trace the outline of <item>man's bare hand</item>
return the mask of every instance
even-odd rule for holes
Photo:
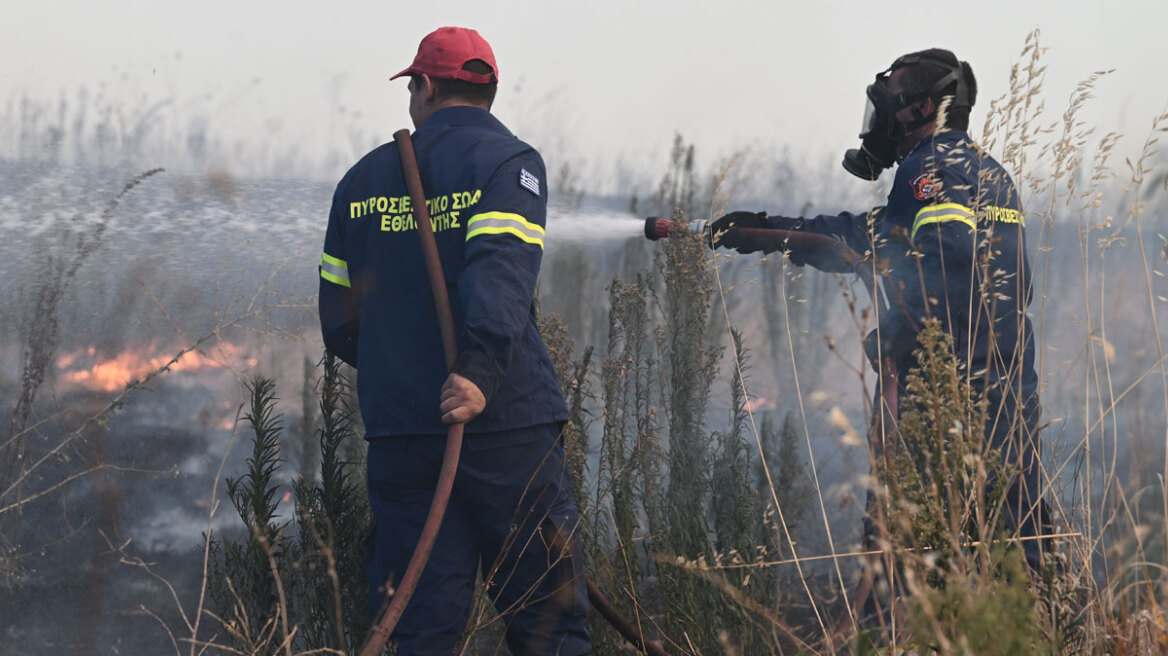
[[[448,376],[441,390],[440,401],[440,408],[443,423],[448,424],[465,423],[470,421],[480,414],[485,406],[485,397],[480,389],[471,380],[453,373]]]

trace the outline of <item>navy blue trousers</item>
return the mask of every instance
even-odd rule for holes
[[[541,655],[580,656],[590,653],[591,644],[586,625],[588,606],[582,559],[577,549],[578,511],[571,497],[571,485],[558,425],[540,425],[508,432],[466,435],[449,506],[427,566],[395,632],[398,656],[450,656],[465,632],[473,601],[477,573],[482,575],[488,593],[504,623],[508,648],[514,656]],[[445,436],[413,436],[370,439],[368,455],[368,491],[374,522],[367,567],[372,611],[376,618],[388,601],[387,588],[402,576],[416,545],[430,505],[444,452]]]
[[[1012,391],[990,390],[987,394],[989,412],[986,429],[989,451],[1000,454],[1003,463],[1016,471],[1010,481],[989,480],[990,485],[1006,484],[1003,509],[1006,528],[1019,538],[1031,538],[1055,533],[1049,508],[1044,499],[1041,477],[1039,422],[1041,417],[1041,408],[1037,395],[1031,395],[1020,404]],[[1034,571],[1041,571],[1043,564],[1043,553],[1052,550],[1051,541],[1043,539],[1026,539],[1021,545],[1028,564]]]
[[[1020,544],[1028,564],[1034,572],[1041,571],[1043,564],[1042,553],[1052,550],[1050,540],[1032,538],[1053,533],[1054,529],[1049,507],[1043,498],[1043,490],[1040,478],[1040,444],[1039,427],[1041,408],[1037,395],[1031,394],[1020,403],[1016,394],[1009,390],[991,389],[986,394],[988,414],[985,430],[987,452],[997,454],[1012,474],[1008,481],[1000,481],[992,478],[986,483],[991,486],[1005,485],[1002,510],[1004,527],[1014,538],[1026,538]],[[872,512],[877,498],[869,491],[864,523],[864,543],[866,548],[876,548],[878,532]],[[908,398],[903,386],[900,390],[900,399]],[[875,407],[880,407],[879,391]]]

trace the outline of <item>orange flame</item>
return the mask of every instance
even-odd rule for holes
[[[744,405],[745,409],[750,412],[756,412],[770,410],[775,408],[776,404],[774,401],[760,397],[748,399]]]
[[[106,359],[98,359],[96,347],[90,347],[62,355],[57,361],[57,368],[62,371],[61,380],[66,383],[77,385],[97,391],[112,392],[122,389],[132,381],[140,379],[152,372],[160,369],[173,359],[174,355],[161,354],[154,345],[144,348],[131,348]],[[238,365],[253,367],[259,362],[255,357],[244,357],[241,348],[231,343],[223,342],[212,347],[205,353],[189,350],[168,367],[172,371],[197,371],[207,369],[220,369]]]

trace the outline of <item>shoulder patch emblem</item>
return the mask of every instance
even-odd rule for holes
[[[519,176],[519,182],[520,186],[526,189],[535,195],[540,197],[540,183],[539,178],[522,167]]]
[[[910,180],[910,185],[912,189],[914,197],[919,201],[926,201],[936,196],[940,189],[940,183],[937,177],[927,172],[922,172]]]

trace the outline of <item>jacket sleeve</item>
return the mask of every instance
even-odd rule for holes
[[[459,336],[459,354],[451,370],[475,383],[489,402],[509,368],[514,350],[531,320],[535,287],[543,252],[547,202],[546,176],[542,159],[534,150],[512,157],[495,171],[466,224],[467,238],[463,265],[459,277],[459,297],[464,315],[464,333]]]
[[[880,210],[878,209],[859,214],[844,212],[835,215],[821,215],[811,218],[793,218],[778,216],[769,216],[768,220],[775,229],[804,232],[827,236],[843,241],[850,249],[863,256],[871,250],[871,242],[869,224],[869,216]],[[796,252],[793,245],[791,255],[792,261],[798,264],[807,264],[824,271],[838,273],[849,273],[853,271],[853,264],[845,261],[832,252]]]
[[[898,358],[908,354],[917,347],[917,334],[924,319],[934,317],[941,321],[943,329],[950,332],[964,322],[972,298],[974,281],[974,252],[976,240],[976,220],[974,209],[968,205],[968,193],[960,188],[955,179],[951,189],[946,189],[941,172],[903,165],[898,169],[889,198],[887,219],[905,228],[903,236],[892,236],[894,249],[902,249],[904,256],[893,268],[886,285],[891,307],[880,316],[880,341],[883,355]],[[922,175],[928,184],[922,184]]]
[[[342,197],[343,180],[334,196],[321,259],[318,264],[319,282],[318,308],[323,340],[327,349],[353,367],[357,367],[359,324],[359,311],[354,288],[349,273],[345,243],[345,226],[344,203],[339,201]]]

